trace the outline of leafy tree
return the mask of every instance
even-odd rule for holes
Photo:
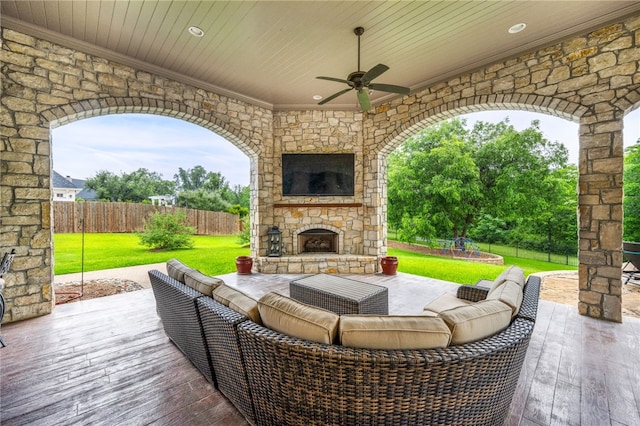
[[[455,119],[429,128],[407,141],[389,156],[388,204],[388,221],[390,226],[398,229],[399,238],[409,241],[419,237],[427,239],[438,237],[464,237],[468,233],[478,239],[491,242],[504,242],[534,239],[546,248],[551,240],[575,243],[577,236],[577,169],[567,166],[568,154],[563,144],[546,140],[540,132],[538,121],[533,121],[530,127],[519,132],[505,120],[495,124],[479,122],[469,132],[463,120]]]
[[[508,241],[508,228],[506,222],[500,218],[494,217],[488,214],[482,214],[477,217],[476,225],[470,231],[469,236],[475,240],[490,243],[504,243]]]
[[[218,172],[208,172],[202,166],[198,165],[191,169],[184,170],[183,168],[179,168],[178,173],[173,177],[177,188],[182,191],[192,191],[202,189],[209,191],[220,191],[229,189],[229,186],[225,178]]]
[[[241,230],[238,234],[238,243],[244,246],[249,244],[251,235],[250,223],[250,219],[248,215],[247,215],[242,218],[241,225]]]
[[[173,177],[178,190],[185,191],[197,190],[203,187],[207,179],[207,172],[202,166],[198,165],[191,169],[186,170],[180,167],[177,174]]]
[[[117,175],[105,170],[99,171],[94,177],[89,179],[85,182],[85,186],[96,191],[97,198],[112,201],[141,202],[154,195],[168,195],[174,193],[174,182],[163,180],[161,175],[155,172],[151,172],[144,168],[141,168],[129,174],[124,173]]]
[[[193,240],[192,236],[195,232],[194,228],[189,226],[186,215],[182,212],[170,213],[155,212],[145,222],[143,232],[138,234],[141,244],[156,249],[174,250],[180,248],[189,248],[193,246]]]
[[[208,172],[201,166],[195,166],[194,168],[185,170],[180,168],[174,179],[176,185],[180,191],[177,198],[177,204],[180,206],[204,210],[217,211],[228,211],[234,205],[239,205],[241,209],[246,209],[248,213],[250,195],[249,186],[244,187],[239,184],[231,188],[225,177],[218,172]]]
[[[555,246],[565,245],[575,247],[578,236],[577,211],[578,207],[577,189],[579,173],[576,165],[567,165],[567,166],[553,171],[547,181],[548,190],[545,194],[546,196],[547,210],[541,216],[541,222],[547,221],[547,232],[550,246],[552,239]]]
[[[227,200],[233,204],[236,204],[248,210],[250,206],[250,186],[235,185],[231,190],[228,196]]]
[[[235,204],[227,209],[227,212],[233,214],[239,215],[240,218],[245,218],[249,213],[249,209],[238,204]]]
[[[398,151],[390,156],[389,183],[388,195],[390,204],[394,206],[390,211],[389,220],[391,225],[399,229],[399,237],[410,242],[417,237],[429,239],[444,235],[455,237],[464,237],[473,220],[481,199],[479,171],[474,162],[470,145],[463,140],[466,134],[460,120],[452,120],[431,128],[410,140]]]
[[[492,135],[493,139],[481,141],[471,139],[477,148],[476,162],[479,169],[485,198],[484,212],[495,217],[499,217],[508,222],[514,222],[522,218],[535,220],[547,207],[544,201],[548,191],[553,189],[547,180],[553,170],[566,166],[568,158],[567,150],[561,143],[546,141],[539,130],[539,121],[533,121],[530,127],[520,132],[503,122],[496,125],[484,122],[481,127],[488,129],[494,128]]]
[[[200,188],[200,189],[182,192],[177,196],[177,205],[195,209],[213,211],[227,211],[232,205],[224,199],[220,191],[210,191]]]
[[[630,146],[626,149],[626,153],[624,161],[624,219],[623,223],[624,227],[624,241],[640,241],[640,139],[637,144]]]

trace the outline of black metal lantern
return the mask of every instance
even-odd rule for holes
[[[280,257],[282,254],[281,236],[281,232],[277,226],[273,226],[268,232],[268,244],[269,242],[268,255],[270,257]]]

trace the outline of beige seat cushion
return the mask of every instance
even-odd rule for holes
[[[206,275],[197,270],[194,269],[184,273],[184,283],[188,286],[208,296],[211,296],[213,290],[224,283],[221,279],[214,277]]]
[[[450,328],[452,335],[451,345],[457,345],[475,341],[488,337],[506,328],[509,324],[511,320],[512,311],[511,307],[498,300],[484,300],[465,306],[458,307],[440,313],[440,316]]]
[[[183,283],[185,282],[184,278],[184,274],[193,270],[193,268],[191,268],[174,258],[166,262],[167,273],[170,277],[175,279]]]
[[[489,293],[494,290],[506,281],[510,280],[515,282],[523,288],[525,283],[524,275],[524,271],[519,267],[513,265],[508,268],[501,273],[494,281],[489,291]]]
[[[259,311],[264,325],[269,328],[284,334],[316,342],[330,344],[335,341],[340,317],[332,312],[305,304],[285,296],[275,293],[268,293],[258,300]]]
[[[420,349],[443,348],[447,346],[451,339],[451,331],[441,318],[428,316],[389,316],[367,315],[344,315],[340,317],[339,336],[340,343],[344,346],[359,348],[378,349]]]
[[[466,306],[474,302],[463,299],[461,299],[450,293],[445,293],[434,300],[428,304],[423,308],[423,311],[428,312],[432,312],[437,314],[444,311],[462,306]]]
[[[512,308],[512,318],[516,316],[519,310],[523,300],[523,289],[519,284],[511,280],[507,280],[487,295],[486,300],[499,300]]]
[[[261,316],[259,312],[257,300],[241,291],[226,285],[220,285],[213,290],[211,295],[213,299],[235,311],[247,317],[254,322],[258,324],[262,324]]]

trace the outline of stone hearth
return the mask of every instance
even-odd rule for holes
[[[378,272],[378,258],[374,256],[348,255],[341,255],[329,253],[309,253],[297,255],[285,255],[281,257],[257,257],[254,267],[262,273],[285,274],[311,274],[324,273],[347,274],[370,274]]]

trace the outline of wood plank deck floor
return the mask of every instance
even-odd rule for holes
[[[151,289],[57,306],[51,315],[2,326],[1,332],[8,346],[0,349],[0,424],[5,425],[117,425],[248,425],[244,419],[228,401],[207,382],[165,335],[155,311],[155,303]],[[576,307],[541,301],[536,325],[513,402],[507,424],[528,426],[535,425],[640,425],[640,320],[628,317],[620,324],[600,321],[578,315]],[[358,276],[353,278],[389,286],[390,313],[414,312],[428,301],[420,295],[427,293],[434,297],[455,287],[450,284],[404,274],[391,277],[379,275]],[[293,276],[256,275],[244,276],[230,274],[222,277],[225,281],[257,296],[273,290],[288,292],[287,284]]]

